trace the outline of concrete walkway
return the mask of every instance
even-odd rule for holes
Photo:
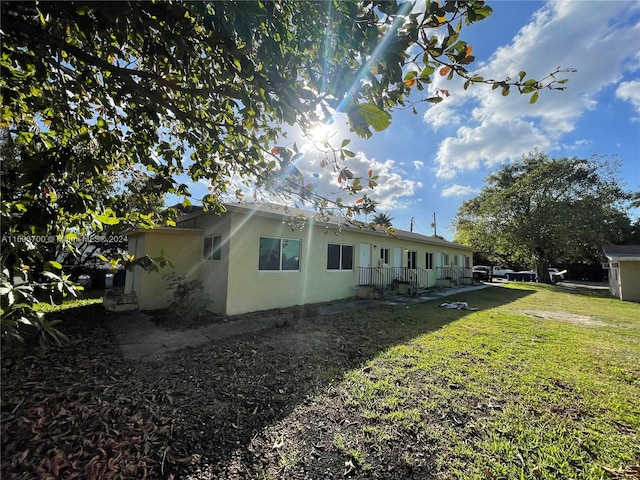
[[[286,315],[275,315],[258,318],[241,319],[194,329],[182,330],[167,330],[158,328],[149,315],[138,311],[118,313],[111,322],[111,327],[119,343],[125,358],[140,360],[150,360],[182,348],[196,346],[211,341],[242,334],[254,332],[282,325],[293,318],[293,313]],[[406,305],[441,299],[445,297],[485,288],[490,285],[484,285],[444,289],[429,293],[429,296],[401,296],[378,300],[350,300],[321,305],[317,308],[318,315],[327,315],[373,307],[379,305]]]

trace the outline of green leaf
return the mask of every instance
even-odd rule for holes
[[[59,262],[55,261],[47,261],[44,265],[44,267],[45,269],[49,269],[62,270],[63,266]]]
[[[538,91],[535,91],[531,96],[529,103],[532,104],[536,103],[538,99],[539,93]]]
[[[406,73],[403,79],[404,81],[411,80],[415,79],[417,75],[415,71],[410,71]]]
[[[391,122],[391,115],[387,112],[384,111],[374,104],[368,103],[366,104],[359,104],[357,107],[359,113],[367,124],[377,131],[381,131],[387,128]]]
[[[97,218],[99,222],[105,225],[117,225],[120,221],[117,217],[113,216],[105,215],[98,215]]]
[[[430,80],[430,76],[435,72],[435,67],[430,65],[426,65],[423,70],[419,73],[418,79],[422,81]]]
[[[483,5],[483,6],[474,10],[476,15],[477,15],[482,18],[486,18],[490,16],[493,12],[492,8],[488,5]]]

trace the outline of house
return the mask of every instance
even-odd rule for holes
[[[198,279],[202,284],[208,300],[208,309],[219,314],[233,315],[262,310],[325,302],[353,297],[380,297],[391,288],[409,293],[421,288],[458,285],[472,282],[472,249],[443,239],[402,231],[392,236],[381,230],[359,228],[338,217],[320,218],[313,212],[271,204],[234,204],[225,205],[227,211],[220,215],[199,209],[179,218],[177,226],[135,231],[129,235],[129,253],[137,257],[162,255],[173,264],[173,271],[189,280]],[[173,299],[164,274],[170,269],[152,273],[137,267],[127,275],[125,294],[136,294],[140,310],[165,309]]]
[[[640,245],[611,245],[603,247],[604,255],[608,258],[608,263],[604,264],[605,268],[609,270],[608,280],[611,294],[622,300],[640,302]]]

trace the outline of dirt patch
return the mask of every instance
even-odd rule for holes
[[[592,317],[584,315],[580,315],[562,311],[527,310],[517,311],[518,313],[537,318],[549,320],[554,320],[590,326],[607,326],[609,325],[598,320],[594,320]]]
[[[180,314],[180,312],[173,309],[165,309],[149,311],[145,312],[156,325],[161,328],[167,330],[182,330],[195,329],[217,324],[243,320],[257,319],[271,317],[278,317],[282,318],[282,325],[294,319],[315,317],[318,313],[318,305],[306,305],[286,308],[279,308],[248,313],[231,316],[220,315],[215,313],[206,311],[196,315],[188,317]]]
[[[312,415],[313,400],[346,371],[352,370],[395,343],[406,340],[406,332],[397,321],[388,319],[387,307],[380,307],[377,312],[361,311],[309,318],[299,311],[294,321],[278,328],[228,338],[177,351],[154,361],[138,362],[124,358],[108,324],[114,316],[97,305],[66,313],[61,328],[73,342],[63,349],[53,348],[43,355],[25,355],[25,351],[2,349],[1,427],[2,456],[0,476],[7,479],[58,478],[167,479],[171,478],[237,480],[253,478],[312,479],[341,479],[362,468],[356,460],[332,443],[336,434],[348,435],[353,421],[340,396],[331,397],[320,413]],[[399,448],[416,441],[398,434],[378,456],[385,480],[421,479],[432,460],[423,458],[424,465],[411,474],[397,465],[397,474],[386,474],[386,466],[400,460]],[[299,460],[297,450],[287,450],[299,440],[301,428],[308,443],[307,458]],[[292,412],[299,412],[298,423],[290,426]]]

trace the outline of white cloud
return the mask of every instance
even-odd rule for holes
[[[382,211],[406,207],[411,197],[415,195],[417,189],[422,186],[421,182],[404,177],[402,170],[398,168],[394,160],[379,161],[374,158],[368,158],[363,152],[359,152],[343,164],[353,173],[354,177],[363,177],[362,184],[364,188],[362,193],[379,202],[378,209]],[[297,167],[305,178],[306,183],[311,182],[316,185],[316,192],[320,195],[334,199],[341,196],[346,203],[349,195],[341,189],[338,180],[338,174],[329,166],[321,168],[322,155],[310,152],[297,162]],[[373,176],[379,177],[376,181],[377,185],[374,189],[369,189],[366,181],[370,169]]]
[[[469,186],[465,186],[454,184],[450,186],[445,188],[441,192],[441,196],[445,197],[458,196],[466,196],[480,192],[478,189],[475,189]]]
[[[616,91],[616,96],[622,100],[630,102],[638,113],[640,114],[640,80],[633,80],[635,81],[624,82],[619,85]]]
[[[417,170],[421,170],[424,166],[424,162],[419,160],[417,160],[413,162],[414,168]]]
[[[520,119],[516,119],[509,122],[502,120],[497,121],[489,120],[476,127],[463,126],[458,129],[456,137],[449,137],[442,142],[436,155],[436,175],[441,178],[453,178],[462,170],[474,170],[483,166],[490,167],[518,159],[521,155],[534,146],[546,151],[550,146],[550,141],[532,124]]]
[[[535,14],[530,23],[523,27],[510,45],[499,48],[487,63],[479,65],[477,73],[487,78],[503,79],[507,75],[516,79],[521,68],[527,70],[527,78],[532,77],[539,80],[558,67],[578,69],[576,73],[558,75],[558,78],[570,78],[565,92],[542,90],[537,104],[529,105],[529,95],[521,95],[515,90],[507,97],[501,96],[499,92],[477,85],[463,93],[460,82],[454,83],[435,78],[434,86],[448,89],[452,96],[429,109],[423,119],[435,129],[447,125],[461,125],[454,136],[441,141],[435,160],[437,175],[442,178],[452,178],[460,171],[495,165],[518,158],[523,154],[534,149],[551,150],[560,147],[562,136],[574,130],[577,120],[587,111],[596,108],[599,95],[604,88],[619,82],[632,61],[637,66],[640,31],[637,15],[640,11],[640,4],[635,2],[606,2],[607,8],[595,8],[592,2],[548,2]],[[618,97],[631,102],[636,109],[640,108],[637,82],[624,82],[617,90]],[[471,115],[463,115],[472,107]]]

